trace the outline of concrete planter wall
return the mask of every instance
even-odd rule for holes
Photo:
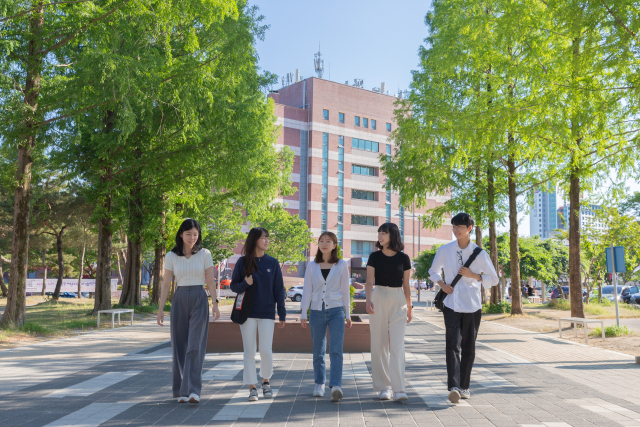
[[[275,327],[273,341],[273,353],[312,353],[312,342],[309,328],[302,328],[299,321],[288,321],[283,329]],[[227,320],[210,322],[207,345],[207,352],[243,352],[242,338],[239,325]],[[343,349],[344,353],[370,352],[370,332],[368,319],[363,318],[361,322],[353,322],[351,329],[345,329],[344,345]]]
[[[352,314],[357,315],[366,314],[366,300],[355,300],[355,306],[353,310]]]

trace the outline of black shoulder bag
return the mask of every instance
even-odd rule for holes
[[[254,284],[249,286],[244,292],[237,294],[234,303],[231,314],[231,318],[232,322],[239,324],[244,324],[248,318],[253,306],[254,297],[255,293],[255,288],[256,284],[254,280]],[[245,277],[244,270],[242,276]]]
[[[436,295],[433,301],[434,306],[439,310],[443,310],[444,306],[444,300],[448,294],[441,289],[440,289]],[[474,261],[478,255],[482,252],[482,248],[476,247],[464,265],[467,269]],[[453,288],[462,277],[460,274],[457,274],[453,280],[449,285]]]

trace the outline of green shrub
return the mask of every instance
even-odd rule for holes
[[[569,310],[571,309],[571,305],[569,300],[564,299],[560,298],[555,298],[557,299],[551,299],[549,303],[549,307],[552,308],[560,310]]]
[[[507,302],[501,302],[497,304],[483,304],[482,309],[482,314],[498,314],[507,313],[511,312],[511,304]]]
[[[612,325],[605,327],[605,337],[616,337],[626,335],[630,335],[633,333],[625,326]],[[601,329],[602,328],[598,327],[590,332],[590,335],[601,336]]]
[[[18,328],[19,331],[25,332],[33,334],[37,334],[48,335],[52,333],[45,327],[31,322],[29,322],[25,323],[25,324]]]

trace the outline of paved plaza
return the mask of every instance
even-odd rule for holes
[[[242,357],[240,353],[208,354],[205,362],[203,391],[200,404],[179,404],[170,396],[171,362],[168,328],[146,323],[0,352],[0,426],[58,427],[69,426],[276,426],[281,427],[324,426],[516,426],[535,427],[598,426],[640,426],[640,409],[637,396],[640,389],[640,368],[632,357],[487,322],[482,322],[471,385],[472,399],[453,405],[447,401],[443,324],[439,313],[416,306],[416,319],[406,329],[406,381],[409,400],[405,402],[379,401],[371,386],[370,354],[345,354],[343,385],[345,397],[340,403],[330,403],[329,392],[324,399],[311,397],[314,382],[311,356],[307,354],[274,354],[275,371],[271,382],[275,398],[247,403],[248,390],[242,383]]]

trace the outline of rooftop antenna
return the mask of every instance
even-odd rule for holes
[[[314,54],[314,62],[315,70],[318,75],[319,78],[323,78],[322,77],[324,70],[324,61],[325,60],[321,59],[320,44],[319,45],[319,49],[318,53]]]

